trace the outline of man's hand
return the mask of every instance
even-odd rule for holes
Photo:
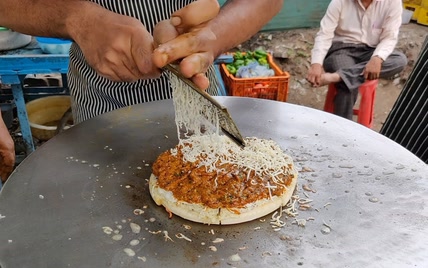
[[[153,61],[156,66],[160,68],[170,63],[180,59],[180,71],[184,76],[192,79],[194,83],[202,89],[206,89],[209,85],[209,81],[204,74],[212,63],[217,55],[214,55],[212,43],[216,41],[216,37],[210,28],[206,27],[206,23],[218,15],[220,7],[217,0],[198,0],[179,10],[172,15],[170,20],[161,21],[155,28],[153,37],[156,47],[153,56]]]
[[[363,75],[366,80],[373,80],[378,79],[380,74],[383,61],[380,57],[375,56],[373,57],[372,57],[366,65],[364,71],[363,70]]]
[[[321,64],[315,63],[311,65],[307,75],[306,78],[313,86],[318,87],[321,85],[321,76],[324,72],[324,70]]]
[[[14,142],[9,133],[0,114],[0,177],[3,183],[5,182],[14,169],[15,161],[15,155]]]
[[[73,22],[74,27],[70,27],[71,35],[73,39],[81,48],[88,64],[96,70],[101,75],[111,80],[116,81],[132,82],[141,79],[155,78],[160,76],[160,72],[152,62],[153,43],[153,39],[151,35],[140,21],[134,18],[114,13],[97,5],[94,5],[82,11],[82,20]],[[91,20],[84,21],[88,16]]]

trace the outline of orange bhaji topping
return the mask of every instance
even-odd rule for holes
[[[244,168],[232,164],[216,163],[216,171],[208,172],[205,166],[198,167],[198,162],[193,162],[184,161],[180,147],[178,147],[177,153],[173,155],[169,149],[160,155],[153,165],[153,173],[158,179],[158,183],[159,187],[172,192],[176,199],[190,203],[199,203],[211,208],[238,208],[261,199],[267,199],[275,195],[279,196],[286,191],[286,186],[290,185],[293,175],[287,172],[288,167],[284,167],[284,172],[276,177],[283,183],[275,183],[273,179],[268,176],[255,176],[255,171],[249,171]]]

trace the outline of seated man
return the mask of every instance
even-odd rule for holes
[[[337,94],[334,101],[334,114],[353,120],[353,107],[357,99],[359,86],[367,80],[372,80],[391,77],[403,70],[407,62],[406,55],[394,50],[402,20],[402,0],[332,0],[321,22],[319,31],[316,36],[311,58],[311,66],[307,75],[307,80],[316,87],[336,82]]]

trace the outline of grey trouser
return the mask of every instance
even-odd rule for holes
[[[337,92],[334,102],[334,112],[335,114],[352,120],[353,112],[353,107],[357,99],[359,86],[365,82],[365,80],[362,74],[366,65],[372,56],[375,49],[364,44],[354,44],[338,42],[334,42],[328,52],[323,64],[326,72],[332,73],[337,72],[340,76],[342,81],[336,84]],[[407,63],[407,57],[402,53],[394,50],[387,59],[383,62],[381,71],[380,78],[389,78],[402,71]]]

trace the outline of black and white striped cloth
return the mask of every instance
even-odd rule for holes
[[[415,65],[404,87],[380,131],[380,133],[388,137],[409,150],[426,163],[428,164],[428,36],[427,36]]]
[[[161,78],[150,80],[141,80],[133,83],[119,82],[113,82],[99,75],[88,65],[80,48],[75,44],[73,44],[70,51],[70,61],[68,75],[68,82],[72,99],[72,108],[74,120],[76,124],[103,113],[127,106],[145,102],[167,99],[172,97],[171,90],[167,75],[164,73]],[[177,10],[193,2],[195,0],[128,0],[124,1],[108,0],[92,0],[96,3],[110,10],[120,14],[134,17],[140,20],[151,34],[155,25],[162,20],[169,19],[170,15]],[[210,80],[210,88],[206,91],[212,95],[218,95],[218,82],[213,68],[210,68],[207,75]]]

